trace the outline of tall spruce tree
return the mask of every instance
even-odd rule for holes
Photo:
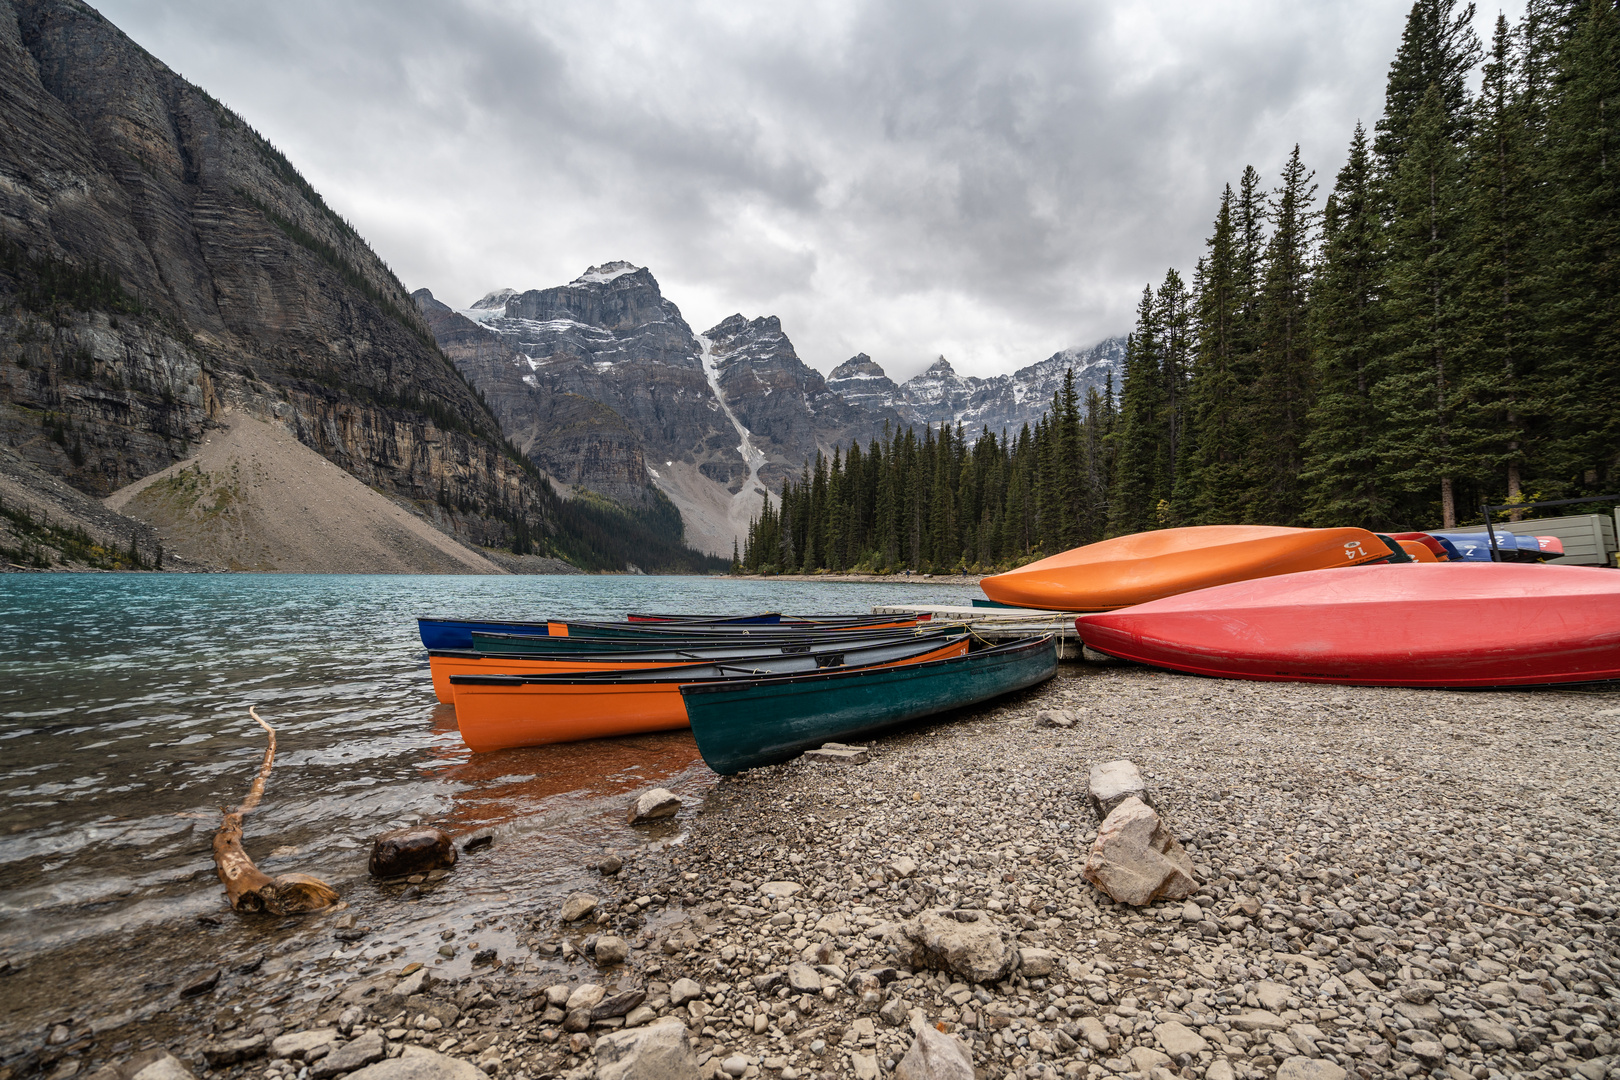
[[[1164,413],[1164,383],[1160,363],[1161,344],[1154,293],[1151,286],[1145,288],[1139,305],[1136,328],[1128,340],[1118,425],[1114,434],[1114,477],[1110,496],[1109,533],[1115,535],[1138,532],[1157,527],[1158,501],[1164,497],[1164,434],[1162,424]]]
[[[1223,192],[1206,255],[1199,263],[1194,302],[1196,317],[1197,347],[1187,392],[1189,462],[1177,501],[1190,524],[1212,524],[1232,521],[1244,488],[1242,463],[1245,441],[1243,418],[1245,359],[1239,333],[1244,298],[1240,273],[1240,236],[1233,208],[1237,200],[1229,184]]]
[[[1475,103],[1466,199],[1469,234],[1463,298],[1463,337],[1469,381],[1465,395],[1475,412],[1473,421],[1481,430],[1481,451],[1487,492],[1512,503],[1522,496],[1523,471],[1527,456],[1527,379],[1534,379],[1536,353],[1530,297],[1535,286],[1539,224],[1536,114],[1540,106],[1519,68],[1522,61],[1506,18],[1499,16],[1483,75],[1482,93]]]
[[[1170,268],[1154,299],[1154,317],[1159,338],[1160,376],[1162,383],[1162,414],[1157,425],[1164,438],[1159,450],[1154,498],[1156,509],[1162,505],[1164,512],[1156,514],[1160,525],[1185,524],[1174,498],[1179,482],[1178,467],[1186,462],[1182,444],[1186,436],[1187,383],[1192,365],[1193,345],[1191,298],[1178,271]]]
[[[1586,0],[1575,11],[1575,24],[1559,55],[1556,98],[1547,113],[1548,246],[1546,252],[1547,295],[1541,308],[1548,351],[1548,411],[1555,419],[1555,441],[1548,454],[1548,468],[1569,492],[1588,493],[1620,481],[1620,279],[1620,19],[1611,0]]]
[[[1382,490],[1375,437],[1382,420],[1370,393],[1379,376],[1374,345],[1380,334],[1385,257],[1382,219],[1366,132],[1358,122],[1347,158],[1324,209],[1321,255],[1313,289],[1311,310],[1315,393],[1304,444],[1305,521],[1316,527],[1351,526],[1383,528],[1388,516],[1388,497]]]
[[[1408,130],[1406,145],[1391,184],[1389,320],[1380,362],[1383,374],[1374,389],[1374,401],[1387,417],[1377,444],[1392,487],[1412,497],[1403,511],[1408,522],[1423,518],[1437,482],[1440,517],[1446,529],[1458,524],[1456,485],[1475,465],[1476,440],[1467,427],[1467,411],[1461,395],[1466,379],[1462,338],[1463,308],[1462,284],[1466,244],[1462,156],[1446,113],[1446,99],[1439,86],[1431,86]]]
[[[1311,389],[1308,311],[1315,212],[1313,174],[1302,164],[1297,143],[1282,172],[1271,206],[1272,233],[1266,249],[1265,270],[1258,311],[1259,336],[1251,412],[1247,520],[1260,524],[1287,525],[1297,523],[1301,510],[1299,479]]]
[[[1417,116],[1432,88],[1440,96],[1439,113],[1443,136],[1455,145],[1463,142],[1468,123],[1468,78],[1481,59],[1480,44],[1472,28],[1476,5],[1469,3],[1459,9],[1455,0],[1416,0],[1409,13],[1398,50],[1387,77],[1385,113],[1376,126],[1377,135],[1374,146],[1384,176],[1393,178],[1402,159],[1416,136]]]

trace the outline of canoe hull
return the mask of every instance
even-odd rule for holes
[[[550,744],[684,728],[688,723],[678,672],[693,672],[693,665],[682,665],[665,676],[661,668],[638,681],[565,675],[509,678],[498,676],[462,676],[452,680],[459,730],[465,744],[475,752]],[[961,637],[931,647],[901,646],[870,650],[875,655],[902,657],[878,662],[864,668],[836,670],[874,671],[891,666],[913,665],[965,654],[970,641]],[[813,672],[819,662],[816,657],[775,659],[805,661]],[[734,679],[714,678],[720,684]]]
[[[1197,526],[1135,534],[1087,545],[981,581],[980,586],[990,599],[1015,606],[1067,611],[1102,611],[1143,603],[1202,588],[1250,579],[1335,567],[1346,567],[1387,559],[1392,552],[1374,533],[1355,528],[1303,529],[1256,526]]]
[[[1078,617],[1078,635],[1091,648],[1120,658],[1196,674],[1247,679],[1422,687],[1507,687],[1620,679],[1620,573],[1600,568],[1519,564],[1433,563],[1318,571],[1217,587],[1119,611]]]
[[[920,663],[878,671],[832,673],[719,684],[691,684],[681,691],[700,752],[711,769],[724,775],[785,761],[826,742],[864,735],[891,726],[984,701],[1040,683],[1056,674],[1056,640],[1049,637],[1011,644],[934,663]]]

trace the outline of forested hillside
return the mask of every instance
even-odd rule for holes
[[[1447,0],[1417,0],[1388,75],[1385,109],[1371,133],[1356,125],[1345,164],[1324,200],[1296,148],[1271,187],[1251,166],[1217,198],[1211,235],[1189,275],[1172,268],[1142,295],[1119,394],[1059,392],[1042,421],[1014,435],[907,429],[816,461],[765,510],[736,561],[747,570],[996,568],[1118,534],[1175,525],[1237,523],[1418,529],[1481,520],[1480,505],[1610,493],[1620,481],[1620,25],[1612,0],[1533,0],[1516,26],[1501,18],[1487,50],[1470,28],[1474,10]]]

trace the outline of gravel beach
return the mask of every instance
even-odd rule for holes
[[[126,1039],[127,1051],[167,1049],[204,1079],[326,1080],[375,1061],[367,1080],[421,1074],[428,1049],[505,1078],[682,1075],[622,1060],[627,1028],[668,1033],[679,1019],[702,1077],[875,1079],[895,1069],[924,1025],[968,1046],[976,1077],[1278,1077],[1282,1080],[1363,1076],[1620,1078],[1620,694],[1565,691],[1466,693],[1207,680],[1124,666],[1066,665],[1053,681],[993,707],[875,739],[859,764],[801,760],[725,779],[681,810],[675,837],[614,854],[571,910],[513,911],[498,929],[516,932],[517,952],[488,956],[469,978],[434,980],[435,956],[395,956],[396,965],[303,1001],[245,987],[193,1009],[194,1026],[168,1039]],[[1200,888],[1190,897],[1134,909],[1113,903],[1080,877],[1099,822],[1086,801],[1088,767],[1122,757],[1139,765],[1158,811],[1192,858]],[[12,1075],[133,1077],[139,1069],[64,1021],[6,1070]],[[987,931],[1007,949],[1013,971],[969,971],[978,958],[929,954],[916,928],[928,920]],[[444,930],[445,948],[475,949],[480,926]],[[1040,710],[1065,712],[1073,727],[1037,727]],[[455,872],[424,888],[455,888]]]

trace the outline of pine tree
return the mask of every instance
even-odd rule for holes
[[[1445,528],[1457,525],[1456,483],[1473,465],[1474,440],[1465,426],[1466,412],[1460,395],[1464,382],[1462,338],[1462,275],[1466,246],[1461,153],[1452,138],[1445,97],[1438,85],[1432,86],[1409,127],[1406,144],[1390,188],[1392,203],[1389,320],[1381,364],[1383,376],[1374,388],[1374,401],[1388,417],[1378,444],[1391,486],[1419,499],[1429,496],[1437,479],[1440,515]],[[1406,507],[1408,519],[1424,516],[1421,501]]]
[[[1157,527],[1157,502],[1163,497],[1164,383],[1160,362],[1160,336],[1153,290],[1147,286],[1139,303],[1137,327],[1128,340],[1118,426],[1115,433],[1115,468],[1111,493],[1108,531],[1113,535],[1129,534]]]
[[[1321,260],[1314,282],[1311,310],[1315,393],[1304,446],[1306,465],[1300,476],[1306,490],[1304,521],[1316,527],[1353,526],[1384,528],[1389,502],[1381,487],[1375,437],[1381,421],[1370,392],[1378,377],[1373,344],[1379,338],[1385,257],[1382,223],[1366,132],[1358,122],[1345,166],[1341,169],[1324,211]]]
[[[1548,296],[1542,308],[1548,352],[1548,412],[1556,417],[1555,444],[1548,452],[1548,468],[1574,492],[1589,493],[1620,480],[1620,279],[1620,19],[1611,0],[1584,0],[1577,10],[1575,26],[1559,55],[1556,98],[1547,115],[1548,246],[1546,260]]]
[[[1313,174],[1301,163],[1297,143],[1283,171],[1272,205],[1273,232],[1266,250],[1265,272],[1258,316],[1260,334],[1250,431],[1248,520],[1262,524],[1285,525],[1297,523],[1301,507],[1299,477],[1311,387],[1308,312],[1312,235],[1315,219]]]
[[[1387,77],[1385,113],[1376,126],[1377,135],[1374,146],[1384,176],[1392,179],[1416,135],[1417,117],[1432,88],[1437,95],[1442,138],[1456,146],[1462,142],[1468,125],[1468,76],[1481,59],[1480,44],[1472,28],[1476,5],[1469,3],[1459,11],[1455,0],[1416,0],[1410,11],[1396,56]]]
[[[1155,508],[1164,507],[1164,513],[1155,513],[1160,525],[1182,524],[1173,502],[1179,479],[1177,470],[1184,462],[1183,442],[1186,426],[1186,396],[1193,349],[1191,299],[1178,272],[1170,268],[1154,299],[1154,317],[1159,338],[1159,374],[1162,384],[1162,413],[1157,424],[1164,437],[1159,449],[1154,497]]]
[[[1235,195],[1227,184],[1195,281],[1194,309],[1196,313],[1197,347],[1187,392],[1188,444],[1186,473],[1177,502],[1190,524],[1212,524],[1232,521],[1244,489],[1242,465],[1245,436],[1241,417],[1245,364],[1238,332],[1244,300],[1241,289],[1239,233],[1234,213]]]
[[[1464,286],[1464,338],[1470,382],[1466,395],[1476,410],[1473,422],[1487,433],[1482,450],[1492,502],[1521,498],[1523,468],[1527,459],[1526,378],[1532,376],[1535,354],[1529,298],[1535,285],[1535,254],[1539,212],[1536,204],[1535,133],[1533,115],[1539,107],[1517,75],[1519,57],[1506,19],[1499,16],[1484,73],[1481,95],[1475,104],[1467,195],[1470,232]]]

